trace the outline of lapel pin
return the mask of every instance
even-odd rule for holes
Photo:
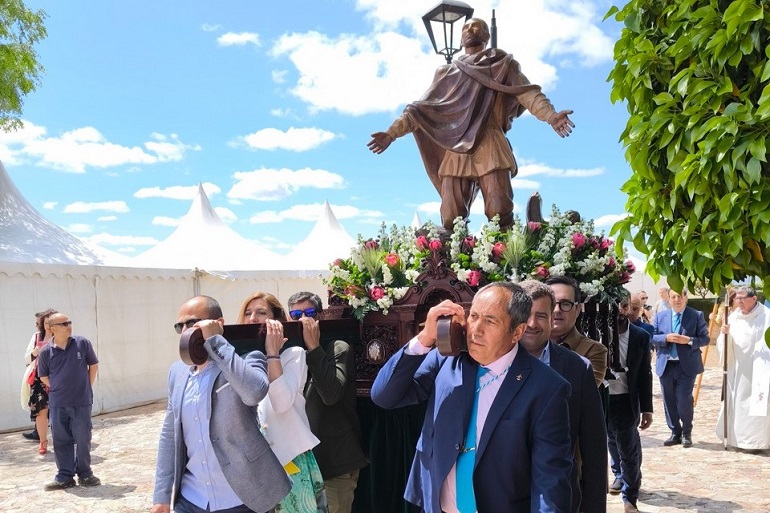
[[[520,374],[516,376],[516,380],[519,381],[523,380],[522,379],[522,375]]]

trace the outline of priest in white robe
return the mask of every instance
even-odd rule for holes
[[[728,323],[723,325],[717,345],[722,363],[727,357],[727,445],[752,452],[770,449],[770,355],[770,350],[765,341],[765,333],[770,327],[770,308],[759,303],[754,289],[750,287],[738,287],[736,291],[735,300],[737,307],[728,317]],[[723,402],[715,433],[724,441],[725,407]],[[725,354],[725,336],[727,341]]]

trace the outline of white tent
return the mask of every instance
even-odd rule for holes
[[[44,217],[23,197],[10,178],[0,161],[0,262],[19,262],[26,263],[33,262],[49,264],[101,264],[102,260],[81,241]]]
[[[356,245],[356,241],[349,235],[336,218],[329,203],[325,201],[320,215],[314,227],[307,237],[294,248],[286,257],[290,269],[305,269],[328,270],[329,264],[338,258],[347,258],[350,254],[351,249]]]
[[[221,304],[226,322],[234,323],[242,300],[256,290],[272,293],[284,304],[293,292],[307,290],[323,296],[326,290],[316,273],[297,271],[233,271],[226,273],[205,272],[191,266],[180,269],[143,269],[81,264],[98,262],[98,258],[77,239],[36,212],[15,188],[0,162],[0,336],[0,431],[30,426],[29,413],[21,409],[18,396],[24,369],[23,354],[34,328],[34,313],[50,307],[67,314],[73,322],[73,332],[92,341],[100,361],[99,372],[94,389],[94,414],[126,408],[167,397],[166,381],[169,365],[178,359],[178,336],[172,328],[179,306],[192,295],[203,294],[216,298]],[[206,229],[207,239],[200,239],[199,248],[207,241],[214,246],[226,244],[224,253],[235,258],[235,246],[263,257],[266,252],[226,237],[205,196],[198,198],[199,224],[199,237]],[[238,269],[230,261],[215,261],[220,269]],[[182,246],[193,253],[197,247],[193,245]],[[213,261],[195,260],[198,266]],[[175,262],[188,265],[180,256]],[[208,221],[202,215],[210,210]]]
[[[212,207],[202,186],[199,183],[198,192],[188,212],[174,232],[162,242],[133,259],[134,265],[138,267],[219,270],[249,270],[282,269],[282,257],[242,237],[223,222]]]

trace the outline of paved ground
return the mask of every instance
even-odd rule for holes
[[[72,488],[64,491],[44,492],[41,487],[55,475],[54,454],[38,456],[37,445],[23,439],[18,432],[0,435],[0,513],[35,512],[57,513],[146,512],[150,510],[158,436],[165,406],[163,401],[138,408],[94,418],[93,468],[104,484],[94,488]],[[655,414],[653,426],[642,434],[644,450],[643,483],[639,506],[641,512],[770,512],[770,452],[753,455],[724,450],[714,431],[720,395],[721,373],[712,347],[696,410],[696,423],[693,435],[695,445],[688,450],[679,446],[664,448],[662,443],[669,435],[665,426],[658,384],[655,379]],[[609,496],[608,512],[623,512],[622,503],[618,497]]]

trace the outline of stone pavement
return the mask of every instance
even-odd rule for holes
[[[19,432],[0,434],[0,513],[38,512],[55,513],[149,512],[151,508],[154,472],[158,438],[166,401],[159,402],[121,412],[94,417],[93,469],[104,485],[93,488],[72,488],[64,491],[44,492],[42,486],[54,477],[55,465],[52,452],[42,457],[37,454],[37,445],[23,439]],[[692,448],[663,447],[662,443],[669,435],[665,423],[657,378],[654,378],[655,412],[653,425],[642,434],[644,462],[642,491],[639,504],[640,511],[665,513],[684,512],[770,512],[770,451],[754,455],[725,450],[714,432],[721,391],[721,369],[712,345],[696,409]],[[623,506],[619,496],[608,496],[608,512],[623,512]]]

